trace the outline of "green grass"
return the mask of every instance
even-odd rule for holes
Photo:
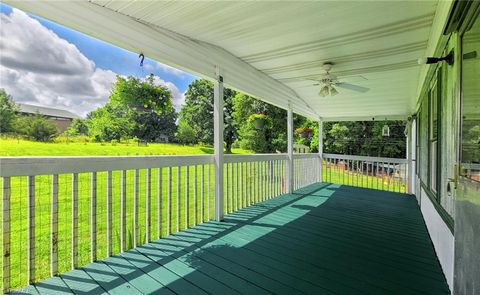
[[[401,179],[399,175],[390,175],[390,177],[384,176],[367,175],[353,171],[343,170],[340,165],[335,166],[333,165],[328,168],[324,164],[323,173],[323,181],[337,184],[374,189],[396,192],[405,193],[406,191],[406,185],[403,179]]]
[[[9,139],[2,138],[0,141],[0,156],[94,156],[98,155],[107,156],[123,156],[127,155],[131,156],[140,155],[177,155],[200,154],[213,154],[213,148],[204,146],[189,146],[176,144],[162,143],[151,143],[146,146],[139,146],[135,143],[126,144],[98,143],[87,142],[61,143],[46,143],[23,140]],[[233,154],[240,154],[251,153],[250,151],[239,149],[232,149]]]

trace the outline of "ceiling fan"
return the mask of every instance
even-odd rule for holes
[[[361,86],[339,81],[338,77],[334,75],[330,74],[330,72],[334,64],[330,62],[326,62],[322,66],[326,73],[317,80],[312,80],[319,82],[312,85],[321,85],[319,93],[320,97],[325,97],[329,95],[334,96],[339,93],[336,88],[338,87],[358,92],[364,93],[370,90],[369,88]],[[362,78],[366,80],[363,76]]]

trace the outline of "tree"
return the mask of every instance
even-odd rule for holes
[[[76,118],[74,118],[70,126],[65,132],[66,134],[71,136],[86,135],[88,134],[88,127],[86,121],[82,119]]]
[[[14,103],[13,99],[4,89],[0,89],[0,133],[10,132],[13,131],[14,123],[17,116],[18,106]]]
[[[213,144],[213,135],[214,131],[213,120],[213,105],[214,101],[213,92],[213,83],[204,79],[199,79],[194,81],[189,85],[185,95],[185,104],[179,114],[179,123],[190,125],[194,132],[194,142],[198,143]],[[225,87],[224,92],[224,139],[226,146],[226,153],[231,153],[231,148],[233,143],[237,137],[237,128],[233,118],[233,98],[237,93],[233,90]]]
[[[120,76],[117,76],[117,80],[114,85],[110,97],[110,103],[115,106],[127,106],[138,111],[152,111],[158,114],[162,114],[164,112],[170,112],[173,108],[172,96],[170,91],[165,87],[155,84],[154,74],[151,74],[144,80],[131,76],[124,78]]]
[[[287,111],[256,99],[250,96],[240,93],[233,98],[233,119],[236,125],[239,126],[238,133],[241,148],[249,149],[259,153],[272,153],[277,151],[286,152],[287,148]],[[265,113],[270,119],[271,125],[261,130],[257,130],[249,124],[245,124],[251,114]],[[304,123],[305,118],[294,114],[294,126],[300,126]]]
[[[135,125],[133,131],[133,135],[138,138],[147,141],[152,142],[158,140],[162,136],[166,135],[170,138],[174,137],[177,127],[175,123],[177,118],[177,114],[172,107],[172,110],[169,112],[164,111],[160,115],[155,112],[135,112],[134,117]]]
[[[88,135],[96,141],[103,141],[120,140],[124,138],[132,137],[132,135],[135,124],[133,119],[134,111],[128,108],[120,106],[115,106],[108,104],[103,107],[99,108],[88,115],[87,125],[88,127]]]
[[[327,142],[336,153],[344,154],[347,153],[349,142],[350,136],[349,138],[350,133],[348,127],[342,124],[337,123],[332,125],[332,128],[327,132],[330,136],[328,141]]]
[[[193,129],[189,123],[185,121],[180,121],[177,130],[176,136],[180,143],[185,144],[191,144],[195,143],[195,133]]]
[[[392,157],[395,158],[404,158],[406,154],[406,141],[404,133],[405,125],[405,121],[352,121],[348,122],[324,122],[324,152],[329,153],[339,153],[363,156]],[[314,127],[316,133],[312,139],[311,144],[312,149],[318,146],[318,127]],[[390,129],[390,136],[385,138],[382,134],[382,128],[386,123]]]
[[[18,117],[15,123],[16,129],[22,134],[37,141],[49,141],[55,136],[58,131],[55,125],[43,116],[36,114],[38,115],[31,115]]]
[[[165,135],[172,137],[176,130],[175,122],[177,118],[173,105],[171,92],[166,88],[155,84],[154,76],[152,74],[144,80],[133,77],[124,78],[117,75],[117,81],[113,87],[109,102],[105,106],[94,111],[87,117],[88,135],[98,141],[104,141],[119,140],[123,138],[134,137],[147,141],[156,141],[160,136]]]

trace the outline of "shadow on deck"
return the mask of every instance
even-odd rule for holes
[[[207,294],[296,294],[300,293],[315,294],[449,294],[448,288],[414,197],[402,194],[336,185],[314,184],[289,195],[285,195],[241,210],[226,217],[224,222],[209,222],[106,259],[43,281],[22,290],[16,293],[43,294]]]

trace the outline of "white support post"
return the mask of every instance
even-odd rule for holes
[[[409,192],[412,194],[416,194],[416,166],[417,152],[416,148],[417,144],[417,122],[416,118],[412,118],[412,123],[410,129],[410,145],[411,151],[410,149],[411,161],[410,168],[409,172],[411,172],[408,176],[409,178],[411,191]]]
[[[407,161],[406,170],[407,168],[406,175],[406,185],[407,193],[411,194],[413,190],[412,183],[413,183],[413,179],[412,158],[412,126],[411,122],[407,122],[407,127],[406,125],[407,130],[406,139],[406,155]]]
[[[293,166],[293,113],[292,108],[290,102],[288,107],[287,114],[287,137],[288,147],[287,154],[288,152],[287,171],[287,193],[292,193],[293,191],[293,182],[294,178],[293,171],[294,171]]]
[[[223,97],[223,78],[218,67],[216,69],[216,79],[214,85],[214,158],[215,180],[215,186],[214,190],[215,194],[215,219],[220,222],[223,218],[223,165],[224,161],[223,156],[224,152],[223,141],[224,122],[223,113],[224,102]]]
[[[318,182],[322,182],[323,180],[323,121],[324,120],[320,119],[318,127],[318,145],[319,161],[319,165]]]

